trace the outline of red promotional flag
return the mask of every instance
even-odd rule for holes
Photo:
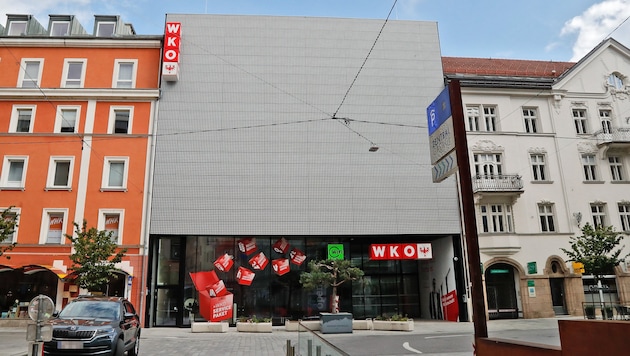
[[[255,277],[255,273],[248,269],[243,267],[239,267],[237,271],[236,279],[239,284],[248,286],[251,285],[254,278]]]
[[[290,258],[292,263],[299,266],[306,260],[306,257],[304,253],[300,250],[296,248],[293,248],[290,253]]]
[[[278,253],[282,254],[286,253],[289,248],[289,244],[285,238],[283,237],[276,241],[276,242],[273,246],[274,251]]]
[[[242,239],[238,241],[238,247],[240,251],[248,255],[252,253],[257,249],[256,242],[255,238],[249,238],[245,239]]]
[[[444,315],[444,319],[450,321],[457,321],[459,316],[459,310],[456,291],[454,290],[446,294],[441,297]]]
[[[223,296],[229,293],[223,281],[221,280],[211,286],[208,287],[208,292],[211,297],[218,297]]]
[[[233,261],[233,257],[226,253],[222,256],[215,260],[214,265],[219,271],[226,272],[230,270],[234,263]]]
[[[276,259],[272,260],[272,267],[274,272],[280,276],[284,275],[290,271],[289,260],[285,258],[280,258],[282,259]]]
[[[222,320],[231,319],[233,315],[233,294],[229,293],[227,295],[210,298],[210,312],[211,314],[208,320],[212,322],[217,322]]]
[[[264,270],[267,265],[269,261],[263,252],[260,252],[249,260],[249,262],[253,269],[260,270]]]

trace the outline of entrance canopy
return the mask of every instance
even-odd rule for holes
[[[0,265],[0,272],[3,272],[17,270],[21,270],[25,275],[29,275],[41,272],[50,271],[56,274],[58,278],[62,279],[66,277],[67,273],[61,269],[50,265],[32,265],[20,266],[4,265]]]

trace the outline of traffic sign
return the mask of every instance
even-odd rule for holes
[[[457,170],[458,166],[457,167],[456,151],[451,151],[448,155],[443,158],[433,166],[432,172],[433,182],[436,183],[440,182],[445,179]]]
[[[427,115],[428,123],[429,135],[432,135],[439,126],[451,116],[451,109],[449,91],[448,85],[436,98],[427,108]]]

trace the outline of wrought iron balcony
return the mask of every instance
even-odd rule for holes
[[[597,141],[597,145],[605,145],[626,146],[630,146],[630,128],[613,128],[609,130],[600,130],[594,133]]]
[[[498,192],[496,193],[508,192],[523,193],[523,182],[521,176],[517,175],[477,175],[472,177],[473,193],[484,192]]]

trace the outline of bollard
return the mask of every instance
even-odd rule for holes
[[[312,340],[308,340],[307,343],[307,356],[312,356],[312,352],[313,344]]]
[[[286,340],[286,356],[294,356],[294,348],[295,347],[291,346],[291,342],[290,340]]]
[[[317,345],[316,348],[316,356],[321,356],[321,345]]]

